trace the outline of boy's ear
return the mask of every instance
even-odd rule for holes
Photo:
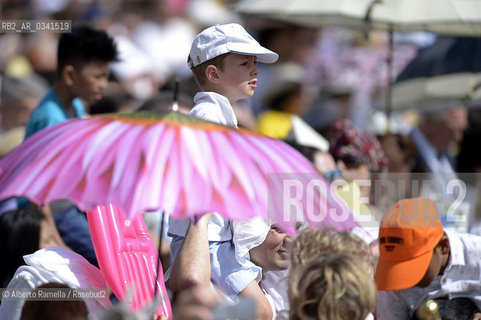
[[[63,80],[68,86],[72,86],[74,82],[74,77],[75,69],[73,65],[66,65],[63,69],[61,75]]]
[[[217,66],[212,65],[208,65],[205,72],[206,72],[206,77],[209,82],[216,84],[220,82],[220,79]]]

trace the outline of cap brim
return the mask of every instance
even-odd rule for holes
[[[425,254],[410,260],[402,262],[392,262],[379,260],[374,277],[378,290],[400,290],[410,288],[420,282],[427,270],[434,252],[431,250]]]
[[[257,57],[257,61],[263,63],[268,63],[268,64],[276,62],[279,58],[278,54],[270,50],[259,45],[235,43],[236,44],[229,44],[228,47],[229,51],[234,53],[241,54],[250,55],[254,55]]]

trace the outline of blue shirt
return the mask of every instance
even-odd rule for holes
[[[38,131],[64,121],[71,118],[61,103],[52,89],[50,89],[31,114],[29,121],[26,127],[26,133],[25,138],[26,138]],[[85,115],[85,112],[83,104],[77,97],[72,102],[76,118],[77,117],[81,117]]]

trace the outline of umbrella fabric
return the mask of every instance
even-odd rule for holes
[[[481,2],[477,1],[455,0],[425,0],[421,1],[413,0],[380,0],[372,2],[374,3],[370,17],[373,27],[377,29],[392,30],[404,32],[413,31],[424,31],[446,35],[481,36],[481,8]]]
[[[423,31],[449,35],[457,35],[474,36],[481,35],[481,16],[477,13],[481,12],[481,2],[477,1],[455,0],[359,0],[283,0],[279,1],[271,0],[242,0],[235,6],[238,12],[250,15],[270,18],[309,27],[340,26],[359,28],[372,27],[376,29],[400,31]],[[370,25],[365,25],[367,20]]]
[[[364,19],[368,10],[372,0],[321,0],[242,0],[237,3],[235,9],[239,12],[243,14],[273,19],[306,27],[311,27],[318,28],[324,26],[341,26],[359,28],[365,27],[365,23]]]
[[[481,82],[481,38],[468,38],[442,37],[436,43],[420,52],[406,67],[396,79],[396,83],[393,87],[393,109],[398,110],[413,108],[427,110],[447,108],[465,104],[470,95]]]
[[[422,50],[418,54],[397,77],[396,82],[400,82],[421,77],[431,77],[439,75],[466,72],[481,73],[481,38],[455,37],[440,37],[433,45]]]
[[[162,209],[170,213],[172,218],[190,217],[214,210],[228,219],[240,220],[258,216],[272,219],[281,226],[293,226],[296,220],[321,225],[330,225],[339,229],[349,228],[355,225],[351,216],[340,221],[339,215],[332,217],[333,212],[340,214],[350,211],[338,198],[327,182],[316,172],[311,163],[295,150],[280,140],[269,138],[251,131],[226,127],[177,113],[161,112],[140,112],[136,113],[96,116],[85,119],[74,119],[43,130],[29,138],[0,161],[0,199],[16,196],[24,196],[39,204],[43,204],[60,199],[70,199],[83,211],[94,209],[98,205],[113,204],[123,209],[129,220],[147,210]],[[286,196],[285,181],[291,188],[294,183],[296,193],[309,186],[307,193],[297,193],[295,200]]]

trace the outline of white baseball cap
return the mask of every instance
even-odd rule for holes
[[[229,52],[247,55],[255,55],[258,62],[267,63],[273,63],[277,61],[279,57],[276,53],[263,47],[240,25],[232,22],[231,24],[217,25],[209,27],[196,36],[192,44],[191,49],[189,54],[190,60],[189,64],[190,68],[194,67],[202,63],[218,56]]]

